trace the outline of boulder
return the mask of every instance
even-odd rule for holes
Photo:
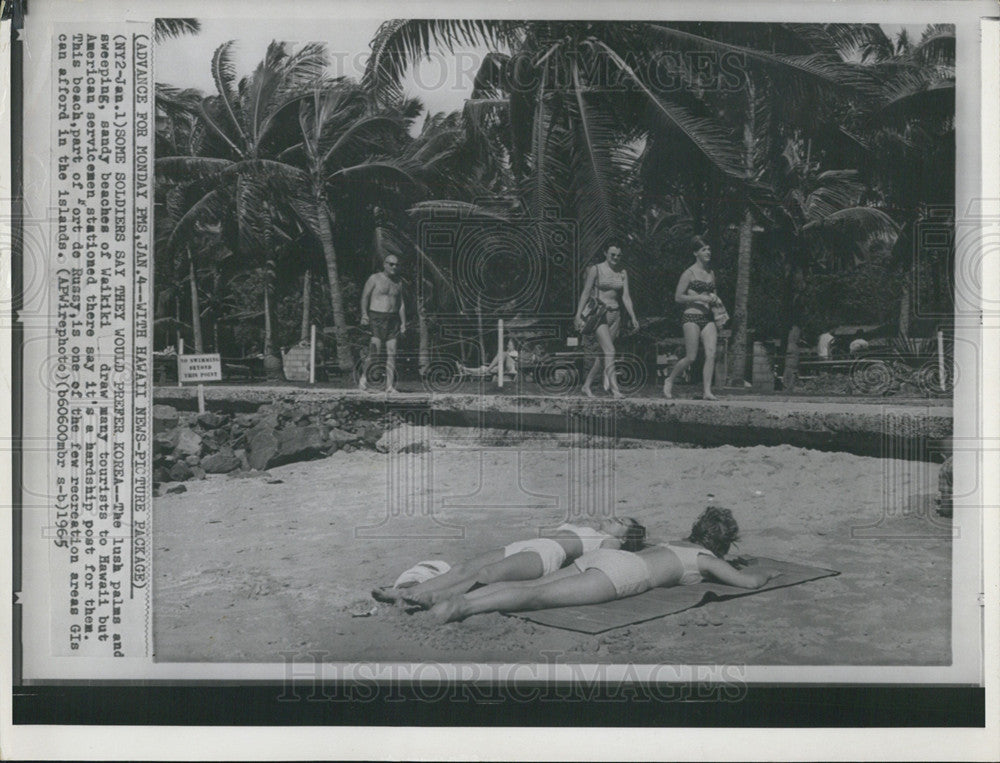
[[[249,449],[248,460],[251,468],[257,470],[265,470],[277,455],[280,447],[280,443],[273,429],[259,429],[249,439]]]
[[[238,448],[233,451],[235,456],[239,459],[240,463],[240,468],[244,470],[250,470],[250,466],[246,450],[243,448]]]
[[[153,437],[153,458],[170,453],[176,445],[176,439],[174,436],[174,430],[155,433]]]
[[[430,450],[430,429],[426,427],[420,427],[409,424],[404,424],[385,432],[375,444],[375,449],[381,453],[422,453]]]
[[[189,455],[183,459],[187,464],[193,467],[198,465],[200,462],[199,456],[195,455]]]
[[[208,473],[215,474],[222,474],[231,472],[241,467],[241,460],[229,449],[223,449],[218,452],[205,457],[199,465]]]
[[[258,422],[259,416],[256,414],[238,413],[234,415],[233,427],[242,429],[251,428]]]
[[[324,438],[322,430],[316,425],[290,427],[277,432],[279,447],[277,454],[268,465],[277,465],[320,457],[328,443]]]
[[[166,494],[178,494],[183,493],[187,491],[187,489],[184,485],[180,484],[167,489],[165,491]]]
[[[153,430],[154,434],[164,432],[177,426],[179,418],[178,412],[174,407],[167,405],[153,405]]]
[[[228,417],[214,412],[206,412],[198,415],[197,420],[198,424],[207,429],[217,429],[228,422]]]
[[[359,432],[362,443],[368,447],[375,448],[383,434],[383,430],[378,424],[369,424],[361,428]]]
[[[179,458],[183,458],[190,455],[200,455],[202,443],[202,437],[189,428],[183,427],[179,427],[174,430],[175,434],[175,445],[172,453]]]
[[[190,465],[183,461],[178,461],[170,468],[169,473],[170,481],[179,482],[185,481],[195,476]]]
[[[327,438],[338,446],[342,447],[347,444],[356,442],[360,440],[360,436],[356,434],[337,428],[331,428],[327,434]]]
[[[193,479],[202,480],[206,479],[206,471],[199,466],[192,466]]]

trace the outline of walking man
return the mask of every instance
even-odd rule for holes
[[[359,384],[360,389],[367,390],[367,375],[371,365],[384,347],[386,352],[386,393],[395,393],[395,361],[397,338],[406,332],[405,308],[399,271],[399,258],[391,253],[383,261],[383,272],[372,274],[366,283],[361,296],[361,326],[371,326],[371,337],[368,357],[364,364]]]

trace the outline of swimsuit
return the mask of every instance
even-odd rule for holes
[[[611,539],[613,537],[590,527],[573,525],[565,523],[557,527],[557,531],[566,531],[571,532],[579,538],[582,546],[582,550],[581,555],[598,549],[603,541]]]
[[[398,312],[385,312],[370,310],[369,315],[371,332],[373,337],[378,339],[384,343],[398,337],[400,333],[401,323],[400,317]]]
[[[701,582],[704,578],[698,567],[698,556],[703,554],[717,558],[715,554],[700,546],[675,545],[669,542],[665,542],[658,545],[671,551],[677,556],[683,566],[683,573],[678,585],[690,585]]]
[[[608,549],[598,549],[576,559],[575,564],[582,572],[592,569],[598,569],[612,582],[618,599],[644,592],[652,587],[650,570],[642,557],[632,552]]]
[[[699,302],[697,303],[687,303],[682,306],[682,323],[694,323],[700,328],[704,328],[707,324],[713,321],[711,309],[708,305]],[[711,294],[715,292],[715,285],[714,281],[704,281],[692,278],[688,285],[688,290],[700,294]],[[694,313],[688,313],[687,311],[693,308],[700,312]]]
[[[566,551],[557,541],[545,538],[540,538],[516,542],[508,545],[504,549],[504,557],[506,558],[514,554],[524,552],[533,552],[541,558],[542,564],[542,574],[546,575],[559,569],[566,560]]]

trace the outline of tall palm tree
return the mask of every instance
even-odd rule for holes
[[[293,52],[289,44],[271,42],[264,58],[252,74],[238,82],[233,60],[233,44],[232,40],[216,49],[211,66],[218,94],[201,101],[198,115],[206,133],[199,154],[157,158],[156,172],[167,181],[197,183],[204,192],[178,220],[167,242],[169,248],[181,246],[199,222],[206,219],[217,221],[232,216],[237,240],[234,248],[243,258],[263,260],[264,273],[273,273],[273,240],[278,200],[268,182],[267,161],[288,145],[294,105],[323,73],[327,58],[322,45],[308,44]],[[269,334],[265,341],[265,366],[271,374],[280,366]],[[265,280],[265,301],[269,310],[273,302],[273,279],[272,275]],[[265,324],[270,325],[270,316],[265,314]]]
[[[340,283],[340,271],[335,243],[335,228],[342,223],[342,209],[349,200],[355,205],[359,195],[373,204],[384,203],[389,196],[396,195],[412,199],[419,183],[400,154],[407,141],[407,123],[417,113],[418,105],[407,101],[384,107],[376,107],[356,83],[346,80],[316,84],[309,97],[301,100],[298,113],[300,142],[283,151],[275,161],[267,164],[273,182],[283,189],[286,201],[320,243],[324,256],[330,290],[339,367],[346,372],[354,367]]]

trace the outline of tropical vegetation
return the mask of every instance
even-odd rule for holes
[[[914,311],[950,314],[953,253],[948,245],[916,258],[927,225],[953,226],[955,147],[954,30],[930,25],[916,42],[903,33],[891,39],[879,25],[550,21],[392,20],[378,29],[361,81],[331,77],[324,45],[273,42],[255,70],[240,77],[230,41],[207,62],[216,88],[210,94],[157,84],[156,234],[157,342],[162,346],[183,337],[195,347],[237,356],[260,352],[273,371],[278,348],[299,342],[311,322],[326,328],[334,367],[348,372],[355,364],[359,287],[390,250],[406,261],[420,370],[425,371],[442,344],[457,338],[460,354],[489,355],[482,327],[501,317],[528,325],[541,317],[569,324],[582,271],[611,239],[625,246],[638,312],[664,333],[678,333],[671,296],[678,276],[690,261],[686,242],[697,232],[712,244],[722,299],[733,308],[730,381],[744,379],[750,339],[780,339],[786,347],[785,385],[794,384],[800,342],[838,323],[894,324],[906,338]],[[447,52],[473,45],[484,52],[470,97],[454,114],[430,114],[403,89],[405,73],[431,51]],[[427,232],[455,223],[476,247],[483,283],[470,293],[469,263],[433,244]],[[199,33],[193,19],[158,21],[158,38]],[[544,288],[525,289],[526,275]]]

